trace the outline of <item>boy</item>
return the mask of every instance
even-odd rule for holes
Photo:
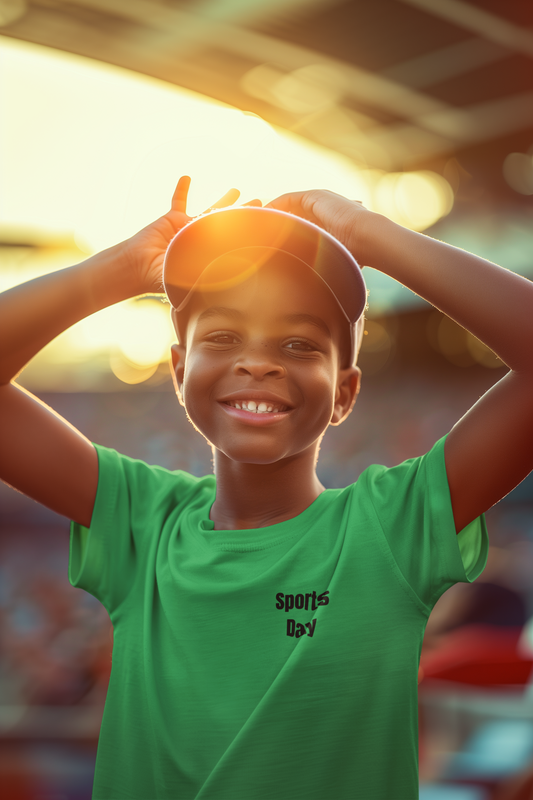
[[[2,309],[1,474],[6,482],[72,519],[69,579],[102,600],[115,627],[113,666],[99,744],[94,790],[94,800],[173,798],[228,800],[414,800],[417,796],[417,667],[425,624],[436,599],[455,582],[475,580],[484,567],[488,542],[482,513],[520,482],[533,467],[533,287],[530,282],[479,258],[403,228],[329,191],[286,194],[265,209],[247,209],[255,217],[244,226],[231,220],[242,210],[219,211],[185,226],[188,179],[180,179],[170,212],[128,241],[71,268],[5,292]],[[347,489],[323,490],[314,470],[324,429],[346,419],[356,399],[361,374],[355,365],[365,296],[354,257],[399,279],[475,334],[498,354],[511,369],[427,455],[392,468],[370,467]],[[45,343],[80,318],[127,297],[160,291],[164,257],[172,237],[163,274],[180,343],[171,348],[175,383],[190,420],[213,446],[215,475],[200,478],[149,466],[93,444],[10,380]],[[273,215],[284,224],[264,238]],[[257,223],[257,238],[247,235]]]

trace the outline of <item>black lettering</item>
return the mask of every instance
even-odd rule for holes
[[[313,591],[312,596],[312,610],[316,610],[318,606],[317,607],[316,600],[317,596],[316,591]]]
[[[305,610],[308,610],[309,606],[308,604],[309,600],[309,598],[312,598],[312,593],[306,593],[305,596]]]
[[[290,594],[286,594],[288,595],[285,595],[285,611],[287,612],[293,608],[294,608],[294,595]]]
[[[326,596],[329,594],[329,590],[328,590],[319,595],[318,598],[318,605],[324,606],[329,604],[329,598]]]
[[[291,619],[287,619],[287,636],[289,636],[293,637],[295,634],[295,620]]]
[[[282,610],[284,606],[283,597],[284,599],[284,595],[283,593],[280,593],[276,594],[276,600],[277,600],[276,604],[276,608]]]
[[[303,609],[304,605],[304,595],[302,594],[297,594],[295,598],[295,607],[298,609]]]
[[[308,632],[309,637],[313,637],[315,629],[317,620],[313,619],[310,623],[305,623],[305,625],[309,630],[309,634]]]
[[[297,623],[296,630],[296,638],[298,638],[306,634],[305,626],[301,623]]]

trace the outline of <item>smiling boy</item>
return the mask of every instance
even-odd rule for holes
[[[99,743],[94,800],[172,798],[206,800],[414,800],[417,796],[417,667],[426,620],[436,600],[453,582],[474,580],[484,567],[488,543],[482,513],[513,488],[533,467],[533,287],[530,282],[481,259],[405,229],[333,193],[317,191],[284,195],[267,208],[229,209],[191,221],[185,214],[188,180],[180,180],[170,213],[129,240],[74,267],[16,288],[2,297],[1,476],[10,484],[72,519],[69,580],[100,598],[114,625],[113,665]],[[315,470],[320,442],[329,424],[339,424],[349,415],[359,390],[360,374],[355,362],[361,335],[364,286],[355,258],[395,277],[465,326],[497,353],[511,370],[425,455],[389,469],[373,465],[347,488],[323,490]],[[179,341],[172,349],[175,383],[190,420],[214,448],[214,475],[200,478],[147,465],[89,441],[10,380],[48,340],[79,319],[121,299],[160,290],[163,276]]]
[[[360,345],[366,292],[361,272],[353,257],[337,240],[308,223],[271,209],[239,208],[214,212],[179,232],[167,252],[164,274],[166,292],[173,306],[172,316],[181,343],[172,347],[177,386],[191,421],[212,445],[218,491],[210,515],[217,529],[250,529],[291,519],[309,506],[324,489],[317,479],[315,468],[320,440],[329,424],[339,424],[351,410],[358,388],[360,371],[353,363]],[[236,506],[229,500],[237,491]]]

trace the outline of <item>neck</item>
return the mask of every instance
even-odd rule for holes
[[[233,461],[219,451],[215,451],[215,472],[217,483],[217,492],[210,516],[215,525],[215,530],[231,530],[260,528],[278,523],[294,517],[303,512],[325,490],[316,475],[315,466],[316,457],[314,452],[301,454],[269,464],[250,464]]]

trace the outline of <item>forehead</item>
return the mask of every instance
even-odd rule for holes
[[[318,325],[332,335],[338,333],[343,316],[336,300],[324,281],[306,265],[293,261],[289,263],[282,259],[276,259],[263,266],[228,288],[216,291],[203,289],[194,293],[188,305],[187,315],[190,321],[206,320],[225,315],[243,320],[276,322],[284,320]]]

